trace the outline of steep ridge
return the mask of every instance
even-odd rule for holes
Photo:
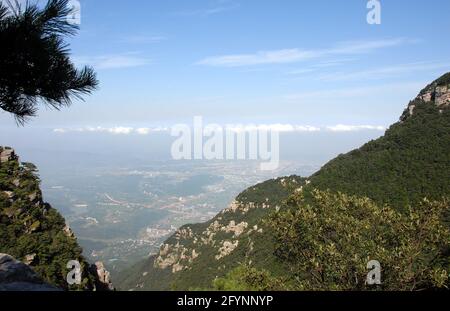
[[[398,122],[390,127],[382,138],[370,142],[358,149],[340,156],[326,164],[323,168],[311,177],[311,187],[334,190],[350,194],[367,196],[380,203],[388,203],[398,208],[406,207],[407,205],[416,203],[425,197],[432,200],[440,199],[444,195],[450,195],[450,134],[450,73],[447,73],[421,91],[417,97],[411,101]]]
[[[124,273],[118,281],[121,289],[132,290],[156,290],[210,288],[214,280],[225,275],[242,263],[251,263],[254,267],[268,269],[274,276],[287,274],[288,268],[274,257],[273,235],[265,225],[265,218],[272,212],[278,210],[289,196],[297,191],[302,191],[307,198],[315,188],[340,192],[368,197],[378,203],[387,203],[401,211],[410,204],[414,204],[426,197],[433,200],[450,195],[450,73],[447,73],[421,91],[417,98],[411,101],[399,121],[388,129],[383,137],[368,143],[358,149],[337,157],[308,179],[293,176],[269,181],[252,187],[241,193],[229,207],[207,223],[184,226],[164,243],[159,253],[140,263]]]
[[[21,163],[12,148],[0,147],[0,252],[15,257],[24,263],[8,265],[8,271],[2,271],[8,275],[14,276],[19,274],[12,270],[17,267],[21,268],[25,264],[36,273],[36,279],[38,278],[54,287],[65,290],[108,290],[113,289],[108,276],[101,263],[90,265],[82,255],[82,251],[73,232],[59,213],[47,203],[43,201],[42,195],[39,185],[40,181],[37,173],[37,169],[32,163]],[[69,285],[66,279],[68,273],[72,270],[67,267],[68,261],[77,260],[81,264],[82,278],[81,285]],[[14,262],[11,258],[5,255],[9,262]],[[15,280],[9,278],[8,283]]]

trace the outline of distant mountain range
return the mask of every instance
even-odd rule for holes
[[[308,178],[293,176],[266,181],[242,192],[230,206],[208,222],[183,226],[161,246],[159,253],[123,272],[116,284],[123,290],[217,289],[218,279],[231,280],[243,265],[251,267],[255,279],[260,281],[268,274],[288,281],[293,273],[290,264],[278,256],[274,228],[267,224],[276,212],[292,209],[289,203],[292,196],[300,192],[307,202],[314,202],[314,189],[368,198],[382,210],[385,204],[392,210],[411,218],[413,214],[408,214],[409,207],[417,205],[425,198],[429,200],[442,200],[446,215],[442,221],[447,223],[444,227],[448,228],[448,202],[444,199],[450,196],[450,74],[447,73],[423,89],[417,97],[409,103],[398,123],[393,124],[382,137],[346,154],[341,155],[329,162],[316,173]],[[448,286],[448,250],[444,245],[433,259],[443,263],[439,273]],[[237,284],[226,289],[241,289]],[[435,286],[427,283],[426,288]]]

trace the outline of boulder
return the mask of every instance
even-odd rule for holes
[[[0,254],[0,291],[59,291],[61,290],[46,283],[27,265],[6,254]]]

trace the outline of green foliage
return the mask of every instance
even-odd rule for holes
[[[226,277],[214,279],[213,286],[214,289],[220,291],[282,291],[289,290],[285,280],[271,276],[269,272],[263,269],[259,270],[248,265],[242,265],[229,272]]]
[[[0,42],[2,47],[0,51],[0,108],[14,115],[19,124],[23,124],[28,118],[36,115],[39,100],[56,109],[70,105],[72,97],[81,98],[81,94],[89,94],[97,87],[98,81],[92,68],[86,67],[81,70],[76,70],[69,57],[68,45],[64,41],[64,36],[75,34],[77,27],[66,20],[70,11],[67,0],[49,0],[46,6],[42,10],[36,5],[31,5],[27,2],[26,6],[8,14],[4,2],[0,2]]]
[[[94,289],[95,277],[89,270],[89,265],[82,256],[82,251],[75,238],[68,235],[64,232],[65,220],[55,209],[42,201],[42,197],[39,187],[39,180],[36,175],[37,171],[36,166],[29,164],[22,165],[16,160],[0,164],[0,253],[6,253],[20,260],[25,261],[27,255],[34,255],[33,261],[30,265],[45,281],[60,288],[73,290]],[[84,278],[82,286],[67,286],[66,277],[69,270],[66,266],[70,260],[77,260],[81,263]]]
[[[425,200],[421,203],[407,208],[407,213],[401,213],[386,205],[382,206],[376,204],[368,198],[360,198],[339,193],[333,194],[329,192],[313,191],[313,204],[307,204],[301,194],[293,195],[288,204],[292,208],[285,212],[275,214],[268,220],[277,241],[276,256],[291,267],[291,281],[295,289],[302,290],[368,290],[372,289],[393,290],[416,290],[447,287],[449,277],[450,265],[443,253],[450,245],[450,233],[443,221],[443,213],[450,209],[449,201],[433,202]],[[372,260],[378,260],[382,266],[382,285],[375,287],[366,286],[367,263]]]
[[[289,176],[289,177],[273,179],[266,181],[254,186],[247,189],[241,193],[237,196],[236,200],[243,203],[251,202],[257,204],[261,204],[265,203],[267,204],[274,205],[278,204],[289,196],[295,189],[299,187],[305,182],[305,178],[297,176]]]
[[[401,209],[411,204],[416,204],[426,197],[432,200],[438,200],[445,196],[450,196],[450,188],[449,184],[450,176],[450,109],[446,109],[442,112],[433,104],[418,102],[414,114],[403,122],[395,124],[379,139],[370,142],[362,147],[347,154],[341,155],[327,164],[318,172],[311,177],[311,188],[328,189],[360,196],[366,196],[380,203],[387,203],[396,208]]]

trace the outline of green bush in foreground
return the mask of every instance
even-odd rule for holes
[[[267,222],[274,231],[277,244],[275,255],[290,267],[291,277],[283,282],[263,271],[258,271],[248,266],[243,266],[228,274],[227,278],[215,280],[215,288],[225,290],[281,290],[285,289],[298,290],[399,290],[403,291],[444,288],[448,287],[450,267],[447,254],[450,244],[450,233],[442,219],[443,213],[449,210],[449,201],[431,202],[424,200],[421,204],[408,208],[407,213],[401,213],[388,206],[379,206],[369,199],[314,190],[312,204],[306,204],[301,193],[294,194],[288,202],[290,210],[273,214]],[[369,270],[366,265],[372,260],[378,260],[381,265],[381,285],[367,285],[366,281]]]
[[[283,291],[290,290],[284,280],[272,277],[268,271],[262,270],[258,270],[247,265],[243,265],[228,273],[226,277],[214,280],[213,285],[213,289],[220,291]]]

